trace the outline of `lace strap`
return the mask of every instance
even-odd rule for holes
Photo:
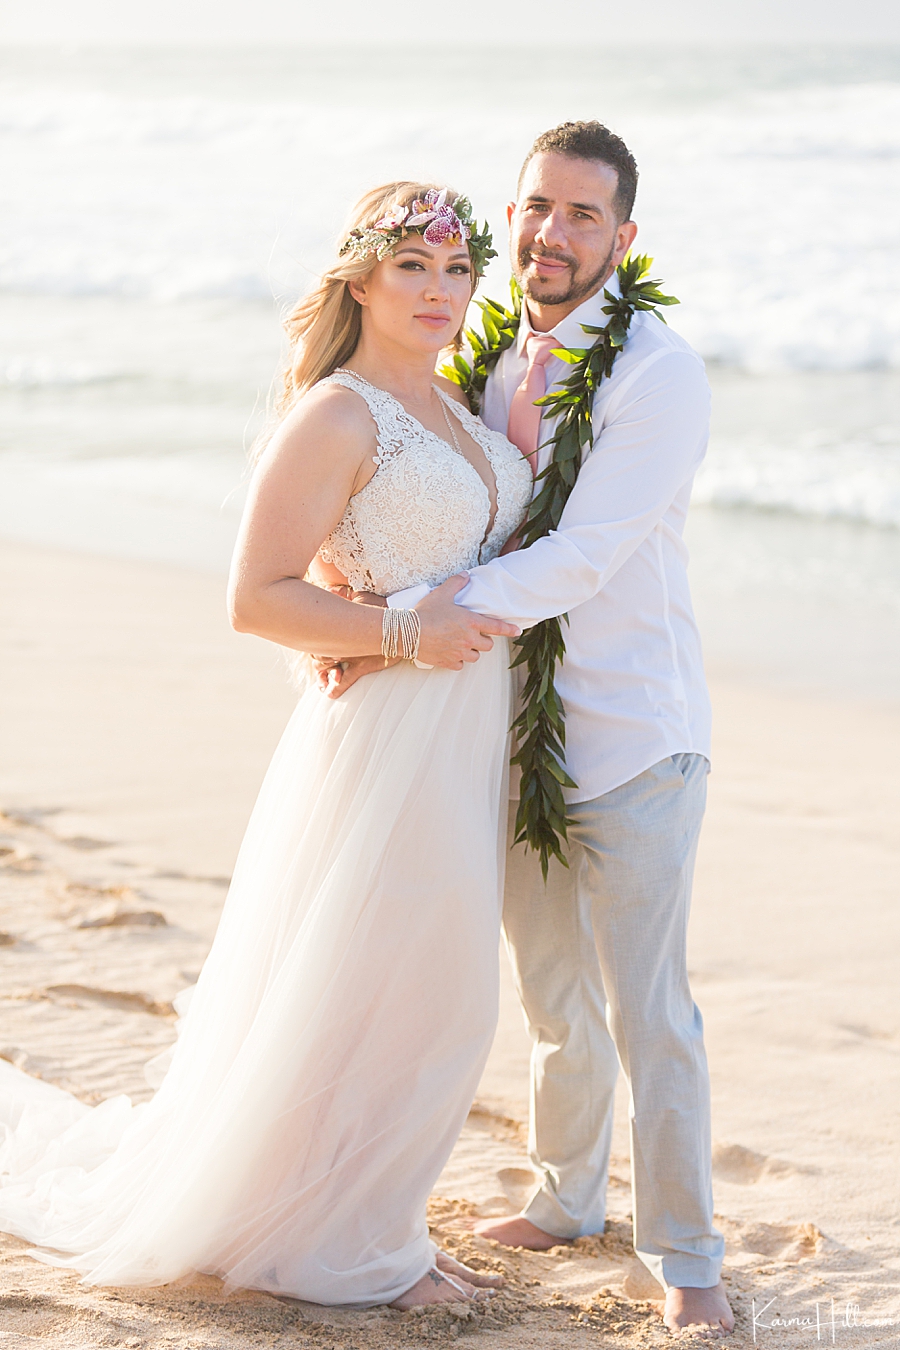
[[[400,417],[405,411],[393,396],[371,384],[353,371],[339,368],[318,382],[322,384],[333,383],[352,390],[363,398],[368,407],[376,427],[377,452],[373,458],[376,465],[380,465],[402,449],[405,441],[403,425]]]

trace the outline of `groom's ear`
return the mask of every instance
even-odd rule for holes
[[[513,201],[507,205],[507,219],[508,225],[511,225],[512,218],[516,208],[517,203]]]
[[[618,225],[616,240],[617,247],[614,255],[615,261],[615,266],[619,266],[631,248],[638,232],[637,224],[631,219]]]

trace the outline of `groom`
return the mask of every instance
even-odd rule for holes
[[[579,787],[569,793],[569,869],[553,861],[545,886],[536,853],[510,848],[504,914],[505,936],[533,1042],[530,1151],[540,1185],[520,1216],[479,1224],[480,1233],[503,1244],[540,1250],[603,1229],[615,1084],[620,1065],[630,1088],[635,1251],[666,1291],[665,1323],[673,1331],[704,1324],[727,1333],[734,1323],[720,1278],[724,1242],[713,1226],[709,1090],[701,1017],[688,986],[685,945],[694,861],[704,808],[709,749],[709,705],[687,579],[683,529],[694,475],[706,449],[710,396],[700,358],[658,318],[640,312],[593,405],[594,439],[556,531],[531,546],[474,569],[454,603],[525,627],[567,613],[566,654],[556,678],[566,711],[568,771]],[[559,386],[569,369],[552,349],[589,345],[581,324],[605,325],[603,289],[619,293],[615,271],[637,235],[631,216],[638,168],[624,143],[598,122],[566,123],[538,137],[526,158],[509,216],[512,268],[525,297],[518,338],[497,363],[485,390],[482,417],[531,456],[549,434],[533,401]],[[342,688],[366,669],[349,662]],[[539,451],[537,472],[547,464],[547,446]],[[408,591],[391,603],[416,603]]]

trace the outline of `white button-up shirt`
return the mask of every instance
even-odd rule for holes
[[[703,670],[700,640],[691,605],[683,533],[693,479],[707,448],[710,394],[702,361],[687,343],[653,315],[638,312],[608,380],[600,384],[593,406],[594,437],[557,529],[530,546],[473,569],[456,603],[528,628],[548,616],[569,615],[562,629],[567,652],[555,679],[566,713],[566,767],[578,786],[566,792],[568,801],[587,801],[614,789],[669,755],[692,751],[709,758],[710,708]],[[525,311],[516,344],[504,353],[487,383],[481,416],[489,427],[506,432],[512,395],[526,375],[525,339],[532,329]],[[580,325],[605,325],[603,287],[551,330],[563,347],[586,347],[593,340]],[[572,369],[553,356],[547,363],[548,392],[558,387]],[[551,448],[540,451],[539,470],[547,464]],[[616,277],[606,287],[617,292]]]

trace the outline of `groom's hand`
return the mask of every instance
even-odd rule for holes
[[[454,603],[454,596],[468,583],[468,576],[462,574],[451,578],[435,589],[416,606],[422,629],[418,658],[426,665],[461,670],[464,663],[477,661],[482,651],[492,650],[492,636],[517,637],[521,630],[501,620],[480,616]],[[316,667],[319,688],[328,698],[337,699],[365,675],[382,671],[387,664],[382,656],[371,655],[339,661],[332,658],[313,658]],[[385,604],[380,597],[364,598],[358,593],[353,596],[356,601]]]
[[[356,683],[362,676],[383,671],[387,667],[397,664],[401,658],[386,661],[382,655],[373,655],[335,661],[331,658],[315,658],[314,663],[317,670],[317,681],[320,691],[330,699],[337,699]]]
[[[396,660],[387,661],[381,654],[345,659],[332,657],[310,656],[315,670],[318,688],[329,698],[336,699],[349,689],[361,676],[380,671],[391,665],[396,664]],[[370,605],[383,608],[388,607],[386,598],[374,593],[354,590],[349,585],[337,586],[328,585],[327,589],[338,592],[354,603]]]
[[[468,575],[461,574],[452,577],[431,592],[415,607],[421,621],[421,637],[419,647],[419,660],[425,664],[453,670],[461,670],[464,664],[477,661],[482,653],[492,650],[494,636],[519,637],[521,629],[502,620],[480,615],[455,604],[454,598],[468,583]]]

